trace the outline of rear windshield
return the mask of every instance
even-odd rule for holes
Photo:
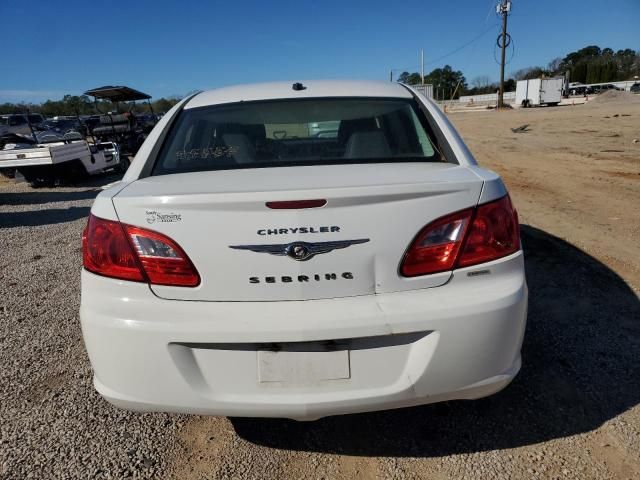
[[[414,99],[376,99],[350,98],[328,99],[321,99],[251,102],[183,110],[170,131],[156,160],[152,175],[212,170],[309,165],[389,162],[413,162],[444,161],[437,149],[423,113]]]

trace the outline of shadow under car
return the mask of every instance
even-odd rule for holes
[[[431,457],[517,447],[590,431],[638,404],[640,395],[640,300],[625,281],[604,264],[572,245],[539,229],[522,225],[522,237],[526,261],[526,271],[530,294],[527,331],[524,339],[522,370],[510,386],[494,396],[472,401],[456,401],[404,409],[330,417],[308,423],[277,419],[232,418],[231,422],[240,437],[255,444],[281,449],[366,456]]]

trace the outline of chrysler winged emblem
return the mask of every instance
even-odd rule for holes
[[[317,255],[327,253],[337,249],[342,249],[350,246],[369,242],[369,239],[356,239],[352,240],[329,241],[323,242],[307,242],[299,241],[282,244],[242,245],[230,245],[229,248],[243,250],[248,250],[259,253],[266,253],[278,256],[288,256],[293,259],[299,261],[305,261],[310,259]]]

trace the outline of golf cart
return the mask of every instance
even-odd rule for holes
[[[13,115],[8,120],[9,128],[0,130],[0,174],[10,178],[14,177],[17,170],[32,186],[52,186],[59,184],[75,183],[90,175],[96,175],[108,170],[124,172],[128,166],[128,160],[120,157],[118,144],[110,141],[87,143],[82,132],[82,123],[78,117],[60,117],[43,121],[38,124],[31,124],[32,117],[36,118],[34,114],[27,113],[23,115]],[[10,130],[14,124],[21,126],[14,118],[23,119],[26,123],[26,128]]]
[[[123,156],[135,155],[137,151],[156,122],[152,107],[150,102],[151,96],[126,86],[104,86],[83,92],[84,94],[93,97],[96,109],[100,114],[99,123],[91,129],[91,136],[102,142],[112,142],[117,143]],[[120,102],[135,102],[140,100],[146,100],[150,108],[152,121],[141,122],[131,110],[120,113]],[[114,103],[116,107],[116,113],[111,112],[105,113],[100,111],[98,100],[105,100]]]
[[[110,142],[102,142],[94,144],[88,144],[84,139],[60,135],[56,137],[52,134],[41,136],[34,134],[32,139],[24,135],[10,134],[0,137],[0,174],[9,177],[14,176],[16,169],[33,187],[61,184],[75,183],[90,175],[96,175],[109,170],[124,172],[128,164],[121,160],[117,144]]]

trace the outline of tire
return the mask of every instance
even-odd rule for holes
[[[87,171],[85,167],[79,159],[71,162],[65,168],[60,179],[60,183],[68,182],[72,184],[79,183],[84,180],[89,176]]]
[[[115,172],[124,174],[127,171],[130,164],[129,157],[121,154],[120,157],[120,162],[114,168]]]
[[[51,187],[55,186],[55,179],[51,171],[44,171],[44,169],[34,168],[19,169],[18,170],[29,184],[33,188]]]
[[[3,168],[5,169],[0,169],[0,174],[1,176],[6,178],[11,179],[15,178],[16,169],[14,168]]]

